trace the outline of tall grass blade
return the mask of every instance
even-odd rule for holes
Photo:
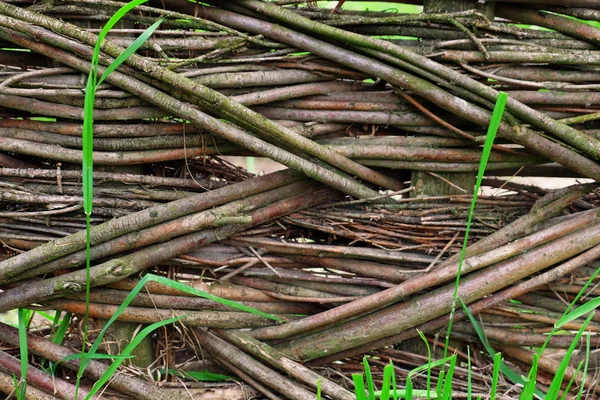
[[[215,296],[181,283],[162,277],[151,274],[147,274],[142,278],[130,292],[114,314],[107,322],[99,334],[89,351],[90,355],[84,365],[87,366],[97,349],[108,328],[130,304],[136,296],[148,282],[156,282],[181,291],[201,297],[248,312],[274,320],[280,320],[277,317],[233,301]]]
[[[130,45],[126,49],[126,50],[122,53],[108,66],[103,74],[96,84],[96,89],[100,86],[105,79],[133,54],[147,41],[158,28],[165,18],[161,18],[149,27]]]
[[[508,95],[504,92],[499,92],[488,129],[480,163],[475,187],[469,211],[465,234],[459,260],[459,264],[455,282],[451,311],[445,342],[444,354],[444,358],[446,357],[452,328],[454,315],[457,303],[458,293],[462,268],[465,256],[465,252],[467,245],[475,206],[483,177],[489,158],[494,140],[502,119]]]
[[[452,388],[453,373],[454,375],[457,360],[457,356],[455,353],[451,358],[450,365],[446,377],[444,381],[443,390],[441,398],[445,400],[452,400],[452,392],[453,386]]]
[[[496,398],[496,394],[499,376],[500,374],[500,367],[502,360],[501,354],[502,353],[498,352],[494,355],[494,360],[492,380],[492,385],[490,395],[490,400],[495,400]]]
[[[321,392],[321,379],[319,378],[317,382],[317,395],[316,393],[317,400],[321,400],[322,395]]]
[[[563,391],[563,395],[561,396],[561,400],[566,400],[569,393],[570,389],[579,373],[585,361],[581,361],[578,365],[573,375],[567,385]]]
[[[375,400],[375,388],[372,375],[372,372],[366,356],[363,359],[364,370],[367,383],[368,396],[368,400]]]
[[[591,336],[590,335],[586,335],[586,354],[584,367],[583,372],[582,381],[577,395],[576,400],[580,400],[583,394],[583,391],[585,387],[585,383],[586,379],[590,356],[590,351],[591,345],[590,340]]]
[[[28,309],[18,308],[18,325],[19,345],[20,355],[21,377],[19,384],[14,386],[19,399],[26,399],[27,376],[28,362],[28,355],[27,332],[27,326],[29,323],[29,319],[30,313]]]
[[[239,379],[231,376],[203,371],[185,371],[174,369],[163,369],[165,368],[159,370],[161,374],[167,374],[171,375],[186,379],[209,382],[237,381]],[[320,388],[321,382],[319,377],[318,384],[318,388]]]
[[[390,387],[392,383],[392,376],[394,373],[394,366],[390,360],[390,363],[384,367],[383,373],[382,390],[381,388],[380,400],[389,400],[390,396]]]
[[[423,371],[428,371],[432,369],[443,365],[446,363],[450,362],[452,357],[448,357],[446,358],[430,362],[427,364],[425,364],[415,368],[409,372],[409,375],[414,376],[419,373]]]
[[[63,318],[60,321],[58,328],[52,337],[52,342],[58,344],[62,344],[66,334],[72,315],[71,313],[67,312]],[[57,311],[57,317],[60,313],[60,311]]]
[[[411,375],[410,377],[410,373],[407,377],[405,388],[405,399],[408,400],[412,400],[413,396],[413,385]],[[428,395],[429,397],[429,391],[427,391]]]
[[[568,349],[560,364],[549,388],[546,398],[548,400],[554,400],[558,398],[559,392],[562,384],[563,378],[573,352],[578,345],[581,337],[587,326],[591,320],[595,316],[592,312],[582,325],[575,337],[572,343]]]
[[[45,312],[41,311],[37,311],[34,313],[46,319],[51,322],[52,322],[52,330],[54,327],[58,322],[58,320],[60,312],[55,312],[55,315],[53,316]]]
[[[78,398],[78,393],[80,382],[85,366],[85,343],[87,343],[87,321],[89,313],[90,287],[90,283],[91,277],[90,273],[91,261],[90,253],[91,247],[91,239],[90,234],[91,226],[90,217],[92,213],[93,201],[93,122],[95,93],[98,86],[97,79],[100,52],[101,46],[108,32],[117,24],[119,20],[135,7],[147,1],[148,0],[133,0],[120,8],[108,21],[100,32],[94,50],[92,57],[90,70],[86,87],[84,102],[84,117],[82,133],[82,170],[84,205],[84,210],[86,217],[86,286],[85,291],[86,303],[84,321],[83,344],[81,355],[82,358],[77,376],[75,392],[75,398]]]
[[[438,380],[436,386],[436,398],[441,398],[443,390],[443,384],[445,380],[446,373],[444,369],[445,365],[445,363],[444,363],[440,372],[438,376]]]
[[[391,376],[392,380],[393,399],[397,400],[399,399],[399,395],[397,390],[397,386],[395,370],[394,371]],[[390,360],[390,363],[393,367],[393,364]]]
[[[430,346],[423,332],[419,330],[417,330],[418,333],[421,338],[425,344],[427,351],[428,362],[427,375],[426,389],[427,391],[427,400],[431,399],[430,398],[431,382],[431,369],[432,355]]]
[[[17,399],[18,400],[26,400],[26,399],[20,391],[19,388],[20,388],[19,381],[17,378],[16,374],[14,374],[12,375],[13,379],[13,385],[15,389],[15,396]]]
[[[65,337],[70,321],[72,313],[66,312],[64,318],[60,319],[61,311],[56,311],[55,315],[52,319],[53,324],[51,328],[50,332],[52,332],[50,339],[53,343],[61,345]],[[47,364],[51,367],[50,370],[54,380],[54,374],[53,363],[48,361],[49,360],[43,359],[41,365],[41,369],[48,372]]]
[[[467,364],[468,368],[467,375],[467,400],[471,400],[472,396],[472,372],[471,368],[472,368],[471,364],[471,360],[470,355],[471,357],[470,350],[470,346],[467,345]]]
[[[474,328],[479,338],[486,349],[490,357],[494,358],[496,353],[489,343],[487,339],[483,330],[472,314],[469,309],[459,297],[459,301],[465,313],[468,317]],[[512,370],[507,364],[502,361],[500,364],[500,370],[505,377],[515,384],[523,385],[524,387],[525,382],[521,375]],[[538,389],[534,390],[535,395],[541,398],[545,398],[545,394]]]
[[[158,328],[178,321],[180,317],[176,318],[172,318],[152,324],[153,325],[148,326],[138,333],[125,348],[120,355],[127,358],[131,353],[139,344],[144,338]],[[93,386],[86,397],[85,400],[91,399],[112,376],[124,360],[124,358],[120,357],[115,360],[97,382]]]
[[[581,306],[569,313],[561,317],[555,324],[555,328],[560,328],[566,324],[588,313],[593,311],[599,307],[600,307],[600,297],[599,297],[587,302]]]
[[[365,393],[365,389],[363,377],[363,374],[352,374],[352,378],[354,383],[356,400],[367,400]]]
[[[163,277],[151,274],[147,274],[140,280],[140,284],[144,280],[144,284],[151,281],[159,283],[186,293],[205,298],[236,309],[276,321],[282,321],[282,319],[278,317],[234,301],[212,295],[208,293],[179,282]],[[125,300],[129,299],[129,295]]]
[[[539,354],[535,353],[534,352],[532,362],[532,366],[529,374],[526,380],[526,383],[523,389],[519,398],[521,400],[528,400],[533,399],[535,387],[536,387],[536,383],[537,371],[539,359]]]
[[[558,328],[563,326],[568,320],[566,316],[570,314],[573,308],[584,294],[589,286],[594,282],[597,275],[600,274],[600,268],[598,268],[590,277],[586,282],[567,308],[563,313],[562,317],[557,322],[551,331],[548,335],[543,345],[536,352],[540,358],[548,344]],[[529,379],[535,381],[535,374],[529,373]],[[577,314],[573,314],[570,316],[582,316]],[[590,312],[592,308],[594,307],[590,307]],[[525,400],[526,398],[522,398]]]

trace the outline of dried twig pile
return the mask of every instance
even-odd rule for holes
[[[600,193],[595,183],[581,183],[554,192],[493,177],[511,175],[600,179],[600,74],[600,28],[569,17],[600,21],[600,6],[590,0],[520,2],[498,1],[471,10],[434,12],[412,14],[322,9],[296,1],[210,0],[207,7],[180,0],[162,0],[136,8],[103,44],[100,62],[106,66],[148,26],[163,16],[162,26],[138,53],[105,80],[95,99],[94,161],[96,165],[89,316],[99,323],[110,318],[145,271],[173,278],[217,296],[238,301],[282,319],[283,324],[151,282],[118,319],[138,326],[184,315],[178,325],[160,330],[153,338],[152,360],[142,368],[130,365],[110,383],[108,394],[138,398],[239,398],[250,397],[313,399],[320,379],[323,395],[335,399],[354,399],[351,374],[362,370],[361,357],[370,353],[376,384],[384,365],[393,360],[400,380],[428,360],[402,346],[423,331],[434,346],[441,342],[451,314],[454,285],[472,194],[469,178],[478,170],[487,126],[499,90],[509,92],[509,102],[487,168],[486,195],[478,198],[458,295],[477,314],[491,343],[515,369],[526,376],[536,348],[599,265],[600,249]],[[86,258],[81,179],[81,124],[86,76],[99,29],[123,3],[106,0],[29,1],[11,0],[0,3],[0,39],[3,48],[20,50],[0,52],[0,237],[3,251],[0,263],[0,313],[23,307],[70,312],[80,316],[85,313]],[[82,346],[81,316],[72,320],[67,347],[49,343],[50,328],[31,329],[29,351],[37,356],[28,377],[32,398],[73,398],[72,378],[79,362],[64,363],[55,383],[44,378],[41,359],[57,361]],[[12,374],[19,374],[17,330],[0,323],[0,391],[11,393]],[[539,364],[538,387],[547,386],[582,321],[576,319],[561,336],[554,336]],[[481,348],[473,327],[459,310],[454,316],[453,349],[466,364],[465,344]],[[237,156],[267,157],[289,169],[257,177],[225,160]],[[245,384],[205,384],[173,375],[173,369],[223,371],[240,377]],[[573,394],[583,385],[590,398],[597,395],[597,350],[585,377],[575,370],[585,351],[575,356],[565,378],[574,379]],[[489,359],[472,350],[474,392],[487,396],[491,382]],[[466,367],[456,369],[455,397],[466,396]],[[93,384],[107,367],[93,361],[86,371],[87,384]],[[516,398],[521,389],[501,380],[497,393]],[[592,347],[598,347],[599,318],[589,325]],[[426,193],[425,179],[442,186],[441,193]],[[425,387],[427,376],[414,376],[415,387]],[[551,30],[521,28],[514,23],[540,26]],[[586,296],[598,295],[594,285]]]

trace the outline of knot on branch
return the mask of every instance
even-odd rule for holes
[[[74,281],[72,281],[62,282],[59,288],[57,288],[57,293],[58,291],[75,292],[79,292],[83,290],[85,286],[78,282]]]

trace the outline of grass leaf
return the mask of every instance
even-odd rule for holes
[[[467,374],[467,400],[471,400],[472,396],[472,372],[471,367],[472,369],[471,362],[470,346],[468,344],[467,346],[467,365],[468,369]]]
[[[469,309],[459,297],[459,301],[465,313],[469,319],[475,329],[477,334],[489,355],[493,358],[496,353],[489,343],[487,339],[483,330],[472,314]],[[500,370],[503,374],[508,379],[515,384],[525,385],[525,382],[521,375],[517,373],[511,369],[502,361],[500,364]],[[534,393],[541,398],[545,398],[545,394],[538,389],[535,389]]]
[[[408,400],[412,400],[413,396],[413,387],[412,380],[410,374],[407,377],[406,381],[405,390],[405,399]],[[428,395],[428,399],[429,397],[429,391],[427,391]]]
[[[352,378],[354,383],[356,400],[367,400],[365,393],[365,388],[364,383],[363,374],[352,374]]]
[[[494,141],[501,122],[508,96],[505,92],[499,92],[489,125],[480,162],[476,183],[469,211],[467,223],[462,248],[460,253],[458,270],[456,277],[449,323],[445,340],[444,359],[446,356],[452,329],[454,315],[457,302],[461,273],[473,217],[474,210],[477,200],[478,195]]]
[[[160,369],[160,372],[163,374],[167,373],[171,375],[186,379],[199,381],[212,382],[237,381],[238,379],[234,377],[226,375],[208,372],[209,371],[185,371],[174,369]],[[318,385],[320,385],[320,381],[319,379]]]
[[[587,302],[569,313],[561,317],[554,325],[556,328],[560,328],[566,324],[588,313],[593,311],[599,307],[600,307],[600,297],[599,297]]]
[[[133,0],[123,6],[112,16],[99,33],[92,57],[90,69],[86,86],[84,102],[84,116],[82,132],[82,170],[84,211],[86,216],[86,280],[85,297],[86,301],[84,321],[83,346],[81,353],[81,358],[80,368],[77,375],[75,391],[75,398],[78,398],[78,392],[81,378],[88,362],[85,357],[85,343],[87,343],[87,320],[89,312],[90,293],[91,243],[90,233],[91,227],[90,217],[92,213],[93,203],[93,123],[95,93],[97,86],[97,75],[101,45],[109,31],[117,24],[119,20],[135,7],[147,1],[148,0]]]
[[[436,386],[436,398],[441,398],[443,390],[443,385],[445,378],[446,373],[444,369],[443,368],[446,364],[444,363],[442,369],[439,374]],[[428,395],[428,400],[429,398],[429,393]]]
[[[585,383],[586,379],[590,356],[590,350],[591,346],[590,341],[590,334],[586,335],[586,351],[585,364],[584,366],[582,379],[576,400],[580,400],[583,394],[583,391],[585,387]]]
[[[15,389],[19,398],[25,400],[26,396],[27,377],[28,361],[27,327],[29,320],[30,313],[28,309],[18,308],[18,325],[19,345],[20,355],[21,377],[19,383],[15,387]]]
[[[319,377],[317,381],[317,395],[316,393],[317,400],[321,400],[322,396],[321,391],[321,378]]]
[[[392,375],[395,373],[393,364],[390,360],[390,364],[387,364],[384,368],[383,373],[382,390],[381,388],[380,400],[389,400],[390,396],[390,387],[392,383]]]
[[[375,400],[375,388],[372,375],[371,369],[366,356],[363,358],[364,370],[365,374],[367,383],[368,396],[368,400]]]
[[[427,399],[429,400],[429,395],[431,388],[431,369],[432,355],[430,346],[428,341],[423,332],[419,330],[417,330],[418,333],[425,344],[427,351],[428,362],[427,375],[427,381],[426,388],[428,396]]]
[[[105,79],[124,62],[142,46],[158,28],[165,18],[161,18],[149,27],[130,45],[126,49],[123,53],[122,53],[108,66],[103,74],[96,84],[96,89],[100,86]]]
[[[398,400],[399,396],[397,389],[396,375],[394,370],[391,377],[392,381],[393,398],[394,400]],[[392,361],[389,363],[393,365]]]
[[[500,367],[502,360],[501,353],[497,352],[494,356],[493,374],[492,377],[492,385],[490,395],[490,400],[495,400],[496,398],[496,392],[498,381],[499,376],[500,374]]]
[[[261,311],[237,302],[219,297],[189,286],[189,285],[166,278],[151,274],[146,274],[141,281],[147,282],[152,281],[162,284],[174,289],[190,294],[211,300],[230,307],[276,321],[282,321],[282,319],[273,315]]]
[[[52,336],[52,342],[58,344],[62,344],[68,328],[71,318],[72,314],[68,312],[67,312],[63,318],[60,321],[58,328]],[[60,311],[57,311],[57,318],[60,313]]]
[[[566,400],[569,393],[569,391],[571,387],[579,373],[583,365],[584,361],[581,361],[578,365],[573,375],[567,385],[563,391],[563,395],[561,396],[561,400]]]
[[[534,352],[532,362],[532,366],[529,374],[526,380],[526,383],[523,389],[519,398],[521,400],[528,400],[533,399],[534,392],[536,385],[537,370],[538,366],[539,358],[539,354],[535,353]]]
[[[581,337],[587,326],[595,314],[592,312],[582,325],[575,337],[572,343],[568,349],[559,366],[550,386],[547,393],[546,400],[553,400],[557,399],[560,391],[564,375],[567,368],[573,352],[578,345]]]
[[[457,355],[455,354],[451,357],[449,369],[443,384],[443,390],[441,398],[445,400],[452,400],[452,383],[453,375],[455,370],[457,359]]]
[[[93,386],[86,397],[85,400],[91,399],[100,389],[113,375],[114,373],[124,360],[124,358],[130,355],[132,351],[136,348],[143,339],[157,328],[173,323],[181,319],[181,317],[177,317],[158,322],[148,326],[138,333],[125,348],[120,355],[121,357],[115,360]]]
[[[452,357],[448,357],[439,360],[428,362],[428,363],[415,368],[409,372],[409,376],[413,376],[423,371],[429,371],[434,368],[441,366],[450,361]]]

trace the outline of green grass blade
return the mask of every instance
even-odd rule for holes
[[[549,388],[546,398],[548,400],[553,400],[557,399],[560,390],[564,375],[569,363],[571,357],[573,352],[578,345],[581,337],[587,326],[593,317],[595,313],[591,313],[577,333],[572,343],[568,349],[563,359],[560,364]]]
[[[94,358],[97,350],[108,328],[131,303],[137,294],[141,291],[145,284],[151,281],[163,284],[174,289],[205,298],[248,312],[274,320],[280,320],[279,318],[233,301],[215,296],[181,283],[162,277],[150,274],[146,274],[130,292],[111,318],[106,323],[93,344],[89,350],[89,355],[83,357],[81,375],[88,364],[90,360]]]
[[[165,18],[161,18],[149,27],[130,45],[126,49],[123,53],[122,53],[108,66],[103,74],[96,84],[96,89],[100,86],[105,79],[122,64],[128,58],[138,50],[150,37],[158,28]]]
[[[92,210],[93,186],[93,117],[95,93],[97,85],[97,71],[99,60],[100,49],[103,41],[108,33],[114,26],[122,18],[131,10],[141,4],[145,3],[148,0],[133,0],[119,9],[109,20],[100,32],[97,41],[92,58],[90,71],[87,82],[84,103],[84,117],[82,137],[83,157],[83,182],[84,204],[84,210],[86,214],[91,214]]]
[[[279,320],[279,318],[233,301],[214,296],[202,291],[181,283],[162,277],[150,274],[146,274],[130,292],[126,298],[111,318],[106,323],[88,352],[88,354],[83,354],[81,362],[80,371],[78,375],[82,376],[85,369],[91,360],[97,358],[101,358],[96,352],[108,328],[129,305],[146,284],[151,281],[163,284],[169,287],[191,294],[209,299],[241,310],[275,320]],[[121,363],[126,357],[120,356],[112,356],[112,358],[118,359]],[[183,318],[184,316],[178,317]]]
[[[407,377],[405,388],[405,399],[408,400],[412,400],[413,396],[413,385],[411,375],[410,377],[410,373]],[[429,391],[427,391],[428,399],[429,397]]]
[[[445,400],[452,400],[452,387],[453,373],[454,375],[457,360],[457,356],[455,353],[451,358],[449,369],[444,382],[442,395],[441,398]]]
[[[475,329],[477,334],[489,355],[493,358],[496,353],[487,340],[487,339],[483,330],[472,314],[469,309],[459,297],[459,301],[465,313],[469,319]],[[525,385],[525,382],[521,375],[517,373],[511,369],[502,361],[500,365],[500,370],[503,374],[508,379],[515,384]],[[545,394],[538,389],[535,389],[534,393],[541,398],[545,398]]]
[[[539,354],[535,353],[534,352],[532,362],[532,366],[524,387],[519,398],[521,400],[528,400],[533,399],[535,389],[536,385],[537,371],[539,359]]]
[[[107,322],[99,334],[96,340],[89,351],[92,355],[96,352],[107,329],[130,304],[146,283],[153,281],[184,292],[208,299],[248,312],[274,320],[280,320],[279,318],[233,301],[215,296],[181,283],[162,277],[151,274],[147,274],[142,278],[130,292],[114,314]]]
[[[85,345],[87,342],[87,321],[89,312],[90,292],[90,284],[91,278],[90,274],[91,260],[90,254],[91,246],[90,232],[91,228],[90,217],[92,213],[93,203],[93,127],[94,103],[96,88],[98,87],[97,78],[100,50],[102,44],[109,31],[117,24],[119,20],[135,7],[147,1],[148,0],[132,0],[119,9],[109,20],[100,32],[93,53],[89,72],[84,101],[84,118],[82,130],[82,170],[84,211],[86,216],[86,280],[85,297],[86,301],[84,321],[83,344],[80,367],[77,376],[75,390],[75,398],[78,398],[78,392],[81,378],[88,362],[85,356]],[[109,74],[104,73],[103,78]]]
[[[321,378],[318,378],[317,383],[317,395],[316,393],[317,400],[321,400],[322,399],[321,388]]]
[[[13,383],[15,390],[15,395],[17,399],[18,400],[26,400],[26,399],[20,391],[19,388],[20,387],[19,382],[16,375],[14,373],[13,375]]]
[[[100,32],[98,36],[99,37],[98,44],[96,45],[94,57],[97,62],[99,55],[100,49],[100,45],[104,40],[106,36],[113,27],[130,11],[136,7],[146,2],[148,0],[133,0],[128,3],[124,5],[114,13],[114,14],[108,21]]]
[[[21,399],[25,400],[26,395],[28,360],[27,328],[30,313],[26,309],[20,308],[18,310],[18,325],[19,345],[20,355],[21,377],[19,384],[15,386],[15,388],[17,395]]]
[[[500,367],[502,360],[501,354],[502,353],[498,352],[494,355],[494,360],[492,380],[492,385],[490,395],[490,400],[495,400],[496,398],[496,393],[500,371]]]
[[[579,373],[583,365],[584,361],[581,361],[578,365],[573,375],[567,385],[563,391],[563,395],[561,396],[561,400],[566,400],[571,387]]]
[[[146,327],[135,336],[122,352],[120,356],[129,356],[134,349],[139,345],[144,338],[158,328],[176,322],[181,319],[181,317],[177,317],[158,322]],[[112,376],[123,361],[123,358],[119,358],[111,364],[107,370],[94,385],[86,397],[85,400],[91,399]]]
[[[383,379],[381,392],[380,396],[380,400],[389,400],[390,396],[390,387],[392,383],[392,376],[394,373],[394,367],[390,360],[390,363],[384,367],[383,374]]]
[[[494,140],[501,122],[508,96],[505,92],[499,92],[488,129],[480,163],[475,187],[470,207],[462,248],[460,253],[458,270],[456,277],[451,310],[449,322],[445,340],[444,357],[446,357],[452,328],[454,315],[457,302],[459,288],[462,268],[465,256],[465,252],[467,245],[473,217],[474,209],[477,201],[477,197],[489,158]]]
[[[363,374],[352,374],[352,378],[354,383],[356,400],[367,400],[365,393],[365,389],[363,377]]]
[[[64,317],[65,318],[60,319],[61,311],[56,311],[54,317],[51,318],[53,323],[50,332],[51,332],[50,339],[53,343],[61,345],[62,344],[68,328],[72,314],[67,312]],[[50,367],[54,363],[52,363],[44,359],[41,364],[41,369],[47,372],[50,372],[46,366],[47,363]],[[51,370],[52,374],[53,376],[53,370]]]
[[[427,373],[427,381],[426,385],[427,395],[427,400],[431,399],[429,394],[431,389],[431,369],[432,355],[430,345],[422,331],[418,330],[417,331],[418,333],[421,338],[425,344],[427,351],[428,362]]]
[[[208,299],[230,307],[276,321],[282,321],[282,319],[273,315],[261,311],[256,309],[234,301],[215,296],[195,288],[193,288],[188,285],[162,277],[151,274],[146,274],[142,280],[157,282],[177,290],[190,294]]]
[[[582,288],[572,301],[565,311],[564,311],[562,316],[557,323],[557,324],[565,322],[564,317],[568,315],[579,300],[583,296],[587,289],[595,280],[597,275],[600,274],[600,268],[598,268],[590,277],[583,286]],[[557,328],[556,324],[548,335],[544,343],[536,352],[540,356],[542,355],[550,340],[555,333],[558,328]],[[535,377],[532,378],[535,380]]]
[[[554,326],[557,328],[561,328],[563,326],[567,323],[572,321],[586,314],[591,312],[600,307],[600,297],[599,297],[587,302],[581,306],[569,313],[565,315],[556,322]]]
[[[92,65],[92,69],[89,74],[86,89],[84,101],[84,118],[82,136],[82,146],[83,150],[82,159],[82,173],[83,183],[84,205],[84,211],[86,215],[91,215],[92,211],[93,191],[93,115],[94,109],[95,87],[94,71],[97,67]]]
[[[366,378],[367,384],[368,396],[368,400],[375,400],[375,388],[373,380],[372,374],[369,363],[368,362],[367,357],[364,357],[363,360],[364,370]]]
[[[590,350],[591,346],[590,341],[590,334],[586,335],[586,351],[585,364],[584,366],[582,379],[576,400],[580,400],[583,394],[583,391],[585,387],[585,383],[586,379],[590,356]]]
[[[201,381],[212,382],[235,381],[239,379],[232,376],[208,372],[209,371],[185,371],[174,369],[166,369],[162,368],[158,371],[162,374],[166,374],[167,373],[171,375],[186,379]],[[317,384],[320,385],[320,378]]]
[[[60,324],[59,324],[58,328],[52,337],[52,342],[58,344],[62,344],[68,328],[72,315],[71,313],[66,313],[62,320],[60,320]],[[57,317],[60,312],[58,310],[57,312]]]
[[[439,374],[435,392],[436,392],[436,398],[441,398],[443,390],[443,384],[445,380],[446,373],[444,369],[443,369],[442,369]],[[444,368],[445,364],[444,362],[443,367]]]
[[[428,363],[415,368],[409,372],[409,375],[413,376],[423,371],[429,371],[434,368],[441,366],[450,361],[452,357],[448,357],[446,358],[429,362]]]
[[[471,368],[472,368],[471,364],[470,351],[470,346],[467,345],[467,364],[468,368],[467,375],[467,400],[471,400],[472,396],[472,372]]]
[[[392,382],[393,398],[394,400],[398,400],[399,398],[399,394],[398,394],[396,378],[395,369],[391,376]],[[393,365],[392,361],[390,361],[390,364]]]

